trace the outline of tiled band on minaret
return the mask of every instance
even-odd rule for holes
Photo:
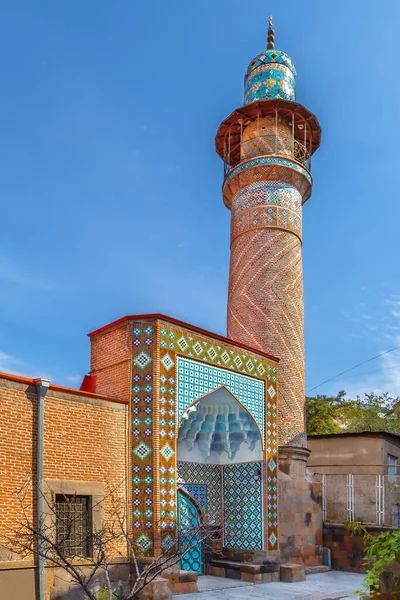
[[[274,35],[270,21],[268,48],[251,62],[245,77],[245,105],[235,111],[221,124],[216,137],[217,152],[225,161],[225,177],[223,185],[223,200],[231,212],[231,249],[227,327],[228,337],[280,356],[279,393],[280,444],[305,445],[304,409],[305,389],[304,364],[304,309],[301,241],[302,237],[302,205],[311,195],[312,181],[310,171],[311,155],[319,147],[321,131],[315,116],[295,101],[296,70],[288,55],[274,48]]]

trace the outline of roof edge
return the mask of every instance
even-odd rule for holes
[[[168,316],[160,313],[150,313],[152,314],[128,315],[112,322],[102,327],[87,334],[89,338],[92,337],[120,324],[129,320],[140,320],[144,319],[155,320],[163,320],[171,323],[217,339],[239,347],[259,355],[270,359],[276,362],[279,362],[279,358],[271,354],[259,350],[255,348],[241,343],[234,340],[188,323]]]
[[[307,439],[317,439],[332,438],[344,436],[352,436],[356,437],[369,436],[376,437],[389,436],[397,438],[400,440],[400,435],[395,433],[382,431],[373,431],[351,432],[344,432],[346,431],[338,433],[322,434],[311,434],[307,435]]]
[[[68,393],[86,397],[94,398],[121,404],[129,404],[128,400],[119,399],[119,398],[102,395],[96,393],[88,392],[77,389],[65,387],[50,383],[49,390],[56,391],[64,393]],[[8,373],[0,372],[0,379],[4,379],[18,383],[36,386],[36,378],[29,378],[13,374]]]

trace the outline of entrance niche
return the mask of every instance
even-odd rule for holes
[[[257,423],[249,412],[226,387],[222,387],[202,397],[185,410],[181,418],[178,437],[177,452],[179,479],[179,485],[183,488],[195,499],[205,512],[210,523],[222,526],[222,543],[225,548],[251,550],[263,550],[263,512],[262,508],[263,452],[262,438]]]

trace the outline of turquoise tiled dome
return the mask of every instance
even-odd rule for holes
[[[280,98],[293,101],[295,100],[295,93],[296,71],[294,64],[290,57],[284,52],[280,50],[270,49],[264,51],[252,60],[247,70],[245,77],[245,104],[249,104],[254,101]]]

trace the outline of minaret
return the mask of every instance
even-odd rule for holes
[[[216,150],[225,163],[223,194],[224,203],[231,211],[231,248],[227,327],[228,337],[280,357],[278,392],[280,444],[306,446],[304,419],[305,385],[304,362],[304,311],[302,257],[302,206],[312,194],[311,157],[320,144],[321,131],[316,117],[295,100],[296,71],[293,62],[285,52],[275,49],[273,24],[270,16],[267,49],[251,61],[245,76],[244,105],[233,112],[219,127],[216,138]]]

